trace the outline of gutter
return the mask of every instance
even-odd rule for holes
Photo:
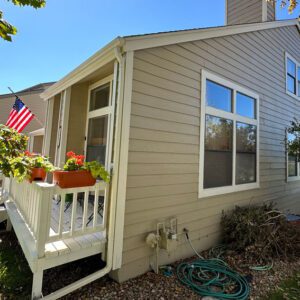
[[[109,211],[109,219],[108,223],[110,226],[106,228],[108,232],[107,237],[107,257],[106,266],[102,269],[91,274],[73,283],[50,294],[42,298],[46,300],[54,300],[62,297],[102,277],[108,274],[113,268],[114,245],[115,241],[115,226],[116,218],[117,195],[116,190],[111,195]],[[117,59],[118,63],[118,86],[117,88],[118,92],[116,96],[116,103],[118,107],[121,101],[122,103],[122,98],[124,86],[124,81],[125,79],[123,70],[124,70],[126,62],[124,57],[122,54],[120,46],[115,46],[109,51],[113,51],[115,59]],[[112,177],[116,178],[111,183],[114,188],[117,189],[118,183],[118,173],[119,169],[118,166],[114,166],[115,176]],[[88,61],[79,67],[84,67],[88,62]],[[122,112],[118,110],[118,114]],[[97,57],[94,59],[98,59],[98,55]],[[119,120],[120,123],[123,120]],[[67,75],[66,78],[69,76],[71,75]]]

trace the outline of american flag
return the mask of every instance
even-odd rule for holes
[[[6,127],[7,126],[14,129],[19,132],[23,132],[22,131],[30,122],[34,117],[34,115],[18,97],[16,97],[16,99],[12,109],[9,115],[8,120],[6,123]]]

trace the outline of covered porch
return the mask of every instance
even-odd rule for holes
[[[117,40],[108,47],[101,50],[92,57],[41,95],[47,102],[47,117],[42,154],[49,156],[56,167],[63,167],[68,150],[84,155],[87,161],[98,160],[112,176],[109,185],[100,180],[93,186],[87,187],[63,189],[53,184],[51,173],[46,182],[20,183],[13,179],[5,178],[4,183],[4,190],[0,192],[5,203],[8,216],[33,274],[32,299],[57,299],[106,274],[121,267],[122,259],[123,231],[128,151],[129,119],[125,117],[131,109],[124,99],[131,88],[126,82],[125,77],[131,82],[131,77],[126,75],[132,73],[133,54],[122,53]],[[96,254],[107,264],[104,268],[64,288],[44,297],[42,293],[43,271],[70,262]]]
[[[19,183],[13,179],[5,179],[4,186],[5,207],[10,221],[18,239],[33,274],[33,283],[32,298],[41,298],[43,271],[69,262],[93,255],[101,254],[101,259],[106,261],[107,234],[108,234],[107,226],[108,202],[108,193],[109,185],[101,181],[97,182],[94,186],[78,188],[62,189],[53,184],[38,182],[30,183],[26,181]],[[45,298],[54,299],[57,297],[51,294]]]

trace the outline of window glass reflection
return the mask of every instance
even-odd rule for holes
[[[236,95],[236,113],[242,116],[255,119],[256,117],[256,99],[253,98],[238,92]]]
[[[232,185],[232,155],[233,127],[233,121],[213,116],[207,115],[206,114],[205,146],[204,173],[204,188],[208,188],[225,186]]]
[[[237,122],[236,127],[236,184],[241,184],[255,182],[256,180],[256,145],[257,133],[256,126]]]
[[[232,90],[207,79],[206,96],[207,105],[215,108],[229,112],[232,112]]]

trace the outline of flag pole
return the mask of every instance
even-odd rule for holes
[[[42,127],[43,129],[44,127],[44,125],[43,124],[36,115],[36,114],[33,113],[35,119]],[[11,92],[16,98],[20,99],[16,93],[9,87],[8,88]]]

